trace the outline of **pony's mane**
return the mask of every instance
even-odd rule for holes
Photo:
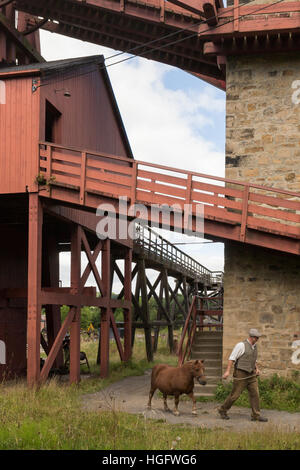
[[[187,366],[192,366],[195,362],[197,360],[190,360],[186,362],[182,365],[182,367]]]

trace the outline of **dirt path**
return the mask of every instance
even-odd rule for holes
[[[217,411],[219,404],[215,402],[201,403],[197,402],[197,416],[191,415],[192,405],[189,399],[180,402],[179,405],[180,416],[175,416],[169,412],[164,412],[163,407],[163,401],[156,391],[152,401],[152,410],[147,409],[148,396],[150,385],[150,375],[151,371],[147,371],[143,376],[128,377],[111,385],[105,389],[99,392],[83,396],[83,408],[90,411],[110,410],[114,408],[115,410],[135,414],[141,414],[147,419],[159,419],[171,424],[184,424],[206,428],[218,428],[237,431],[253,431],[268,428],[277,429],[281,431],[293,431],[300,432],[300,413],[290,413],[282,411],[270,410],[262,410],[262,414],[269,419],[267,423],[257,423],[250,420],[251,409],[233,406],[229,412],[230,420],[222,420]],[[173,399],[170,397],[168,401],[170,409],[173,409]]]

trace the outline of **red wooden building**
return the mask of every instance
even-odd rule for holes
[[[46,197],[52,189],[48,183],[41,187],[40,170],[40,142],[48,142],[82,150],[82,158],[86,157],[85,149],[93,150],[95,164],[101,160],[97,153],[132,158],[132,153],[110,82],[101,55],[83,58],[0,68],[0,221],[1,227],[0,260],[0,339],[5,342],[6,364],[0,364],[0,378],[26,373],[30,384],[46,378],[52,366],[60,367],[63,363],[62,340],[69,328],[71,333],[71,354],[70,373],[71,381],[79,381],[79,355],[80,308],[81,304],[100,306],[102,319],[101,364],[101,374],[106,376],[108,365],[108,336],[110,325],[117,333],[111,313],[113,308],[123,307],[127,320],[130,313],[130,283],[131,247],[129,242],[113,241],[101,241],[96,237],[95,230],[99,218],[94,213],[65,204],[37,196],[39,189]],[[125,259],[124,300],[111,300],[110,264],[112,257]],[[59,255],[60,251],[71,251],[71,287],[59,289]],[[130,326],[125,331],[124,346],[117,337],[121,359],[128,358],[130,354]],[[96,279],[102,298],[96,298],[96,289],[83,287],[91,271]],[[47,339],[40,335],[40,317],[42,306],[46,309]],[[53,154],[52,169],[64,179],[64,165]],[[65,322],[61,325],[59,305],[70,305],[70,312]],[[49,356],[40,373],[40,343]],[[81,248],[85,251],[89,261],[84,273],[81,272]],[[94,262],[101,251],[102,269],[100,273]],[[80,170],[74,165],[74,178],[81,178]],[[72,178],[66,177],[65,183],[72,189]]]
[[[62,339],[70,328],[70,378],[73,383],[79,380],[80,325],[80,305],[93,305],[101,308],[100,374],[106,376],[108,368],[109,328],[113,328],[121,359],[126,361],[131,355],[131,270],[132,248],[130,243],[118,239],[101,241],[95,234],[96,220],[95,209],[105,198],[117,207],[119,195],[125,196],[132,206],[136,201],[149,207],[153,204],[191,204],[194,212],[199,203],[203,204],[204,234],[214,240],[229,240],[300,256],[299,212],[300,198],[298,193],[235,180],[225,179],[133,160],[130,148],[101,58],[97,57],[45,63],[39,52],[39,28],[132,53],[181,68],[224,90],[226,85],[227,56],[273,54],[299,51],[299,2],[278,1],[255,5],[233,0],[224,8],[222,0],[205,0],[184,2],[176,0],[123,1],[119,0],[0,0],[0,246],[0,340],[6,343],[6,364],[1,364],[3,346],[1,342],[0,377],[27,370],[28,383],[33,384],[46,378],[52,365],[60,366],[62,362]],[[59,288],[59,251],[71,251],[71,284],[69,288]],[[112,267],[117,259],[124,260],[123,289],[116,300],[111,298]],[[120,340],[112,313],[117,306],[123,308],[125,329],[124,342]],[[92,271],[102,296],[97,298],[95,289],[85,288],[86,280]],[[46,309],[47,341],[40,333],[41,307]],[[62,303],[70,306],[70,311],[64,323],[60,324],[59,307]],[[40,344],[47,353],[47,361],[40,372]],[[137,286],[147,304],[146,279]],[[88,265],[81,273],[81,250],[87,253]],[[95,261],[101,254],[101,270]],[[173,228],[178,223],[173,216]]]

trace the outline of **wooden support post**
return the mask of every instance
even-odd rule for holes
[[[75,309],[72,307],[69,312],[62,325],[56,337],[52,347],[48,354],[46,361],[41,372],[40,382],[43,382],[47,377],[54,361],[58,353],[61,348],[64,338],[67,332],[70,327],[75,315]]]
[[[245,242],[246,234],[247,221],[248,213],[248,209],[249,195],[250,187],[248,183],[244,188],[243,198],[242,205],[242,216],[240,232],[240,241]]]
[[[184,303],[186,315],[187,317],[189,310],[189,300],[188,298],[187,283],[185,275],[183,278],[183,290],[182,290],[184,297]]]
[[[130,301],[130,309],[124,309],[124,358],[126,362],[131,358],[132,352],[132,329],[131,306],[131,296],[132,298],[131,289],[131,282],[132,260],[132,249],[129,248],[126,252],[124,266],[124,299]]]
[[[174,299],[172,303],[172,295],[171,293],[170,302],[170,317],[174,325],[175,319],[175,303]],[[178,280],[177,278],[176,281],[176,285],[175,290],[177,286],[179,281]]]
[[[165,0],[160,0],[160,21],[163,22],[164,22],[165,18]]]
[[[106,239],[103,243],[102,260],[102,284],[103,292],[102,294],[106,302],[106,306],[101,309],[100,339],[100,377],[103,378],[107,377],[109,372],[109,341],[110,319],[111,312],[110,311],[110,296],[111,276],[110,271],[111,263],[110,256],[111,252],[110,247],[110,240]]]
[[[81,155],[81,171],[80,190],[80,204],[84,205],[85,201],[85,194],[86,174],[86,164],[87,156],[86,152],[82,152]]]
[[[146,277],[145,260],[141,258],[138,261],[139,269],[139,273],[141,292],[141,296],[142,302],[141,311],[143,318],[146,348],[147,359],[150,363],[153,359],[153,353],[151,333],[151,326],[149,320],[150,320],[149,315],[149,307],[147,293],[147,282]]]
[[[130,202],[132,207],[135,204],[136,200],[136,193],[137,183],[138,167],[138,163],[135,161],[133,161],[132,166],[132,178],[131,189]]]
[[[170,317],[170,302],[169,291],[168,274],[167,269],[163,268],[163,276],[162,280],[164,288],[165,296],[165,308],[168,315]],[[170,319],[168,323],[168,339],[169,349],[171,353],[173,352],[174,348],[173,325],[173,324]]]
[[[2,60],[6,60],[6,36],[4,32],[0,31],[0,64]]]
[[[239,9],[240,11],[239,2],[240,4],[239,0],[234,0],[234,31],[239,31],[239,14],[240,16]]]
[[[45,287],[59,288],[59,254],[58,247],[55,236],[51,233],[44,234],[43,251],[43,257],[44,261],[42,275],[42,285]],[[49,352],[61,327],[61,321],[60,306],[56,305],[45,305],[46,317],[46,323],[48,346]],[[54,362],[56,368],[61,368],[64,364],[63,351],[61,347]]]
[[[161,304],[163,304],[163,284],[161,280],[160,284],[159,295],[159,302],[157,310],[157,319],[158,321],[161,320],[162,316],[162,309],[160,305]],[[158,325],[155,329],[154,335],[154,339],[153,350],[155,352],[157,351],[159,335],[160,328]]]
[[[41,291],[41,278],[42,256],[42,234],[43,212],[42,206],[39,197],[37,193],[29,193],[29,200],[28,253],[28,291],[27,336],[28,351],[27,362],[27,379],[28,385],[32,386],[38,384],[40,376],[40,340],[41,318],[41,301],[40,297]]]
[[[74,316],[70,328],[70,383],[80,383],[80,327],[81,307],[79,293],[80,284],[81,266],[81,227],[77,225],[72,227],[71,240],[71,295],[77,296]]]
[[[139,266],[137,262],[135,269],[136,273],[136,281],[135,294],[132,298],[134,307],[133,321],[135,322],[138,319],[140,311],[139,299],[140,293],[140,283]],[[132,347],[134,346],[135,334],[135,326],[133,326],[132,331]]]

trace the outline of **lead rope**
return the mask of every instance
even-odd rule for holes
[[[248,377],[241,378],[237,378],[233,377],[232,379],[235,381],[246,380],[250,378],[257,377],[260,375],[255,374],[253,375],[252,375]],[[221,380],[225,381],[228,379],[223,379]]]
[[[259,375],[255,374],[254,375],[247,377],[241,378],[237,378],[233,377],[233,380],[237,381],[244,380],[254,377],[256,377]]]

